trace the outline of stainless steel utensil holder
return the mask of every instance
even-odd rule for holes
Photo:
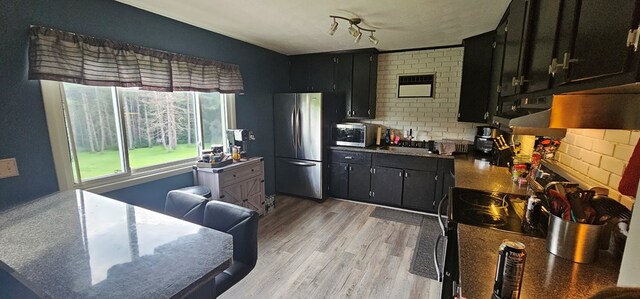
[[[605,225],[596,225],[567,221],[550,213],[549,219],[549,223],[547,235],[547,250],[551,253],[562,258],[570,260],[577,263],[590,263],[594,261],[597,255],[599,247],[599,239],[602,231]]]

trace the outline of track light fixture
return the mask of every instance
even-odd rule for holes
[[[332,37],[337,30],[338,24],[336,19],[340,19],[348,21],[350,25],[348,32],[355,38],[353,43],[358,43],[362,36],[362,31],[370,32],[370,36],[368,37],[369,41],[375,45],[379,44],[379,40],[373,35],[376,30],[359,27],[363,20],[360,18],[348,18],[337,16],[329,15],[333,20],[330,29],[329,33]]]

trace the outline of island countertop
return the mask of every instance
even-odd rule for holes
[[[578,264],[553,255],[546,250],[546,240],[498,230],[462,224],[458,224],[458,233],[461,295],[467,298],[490,298],[492,293],[499,246],[504,239],[518,240],[526,244],[527,256],[521,294],[520,298],[586,298],[605,288],[615,286],[621,261],[612,257],[608,252],[601,250],[597,260],[591,264]],[[508,168],[492,166],[488,162],[476,160],[470,156],[456,156],[455,164],[456,178],[455,187],[516,194],[526,194],[526,188],[513,183]]]
[[[212,281],[216,275],[231,265],[233,246],[231,235],[85,191],[76,190],[60,192],[26,203],[0,213],[0,260],[5,271],[21,282],[39,297],[64,298],[93,298],[97,297],[130,298],[164,298],[181,297]]]

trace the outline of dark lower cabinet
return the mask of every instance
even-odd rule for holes
[[[329,155],[331,161],[328,165],[328,189],[330,196],[398,207],[425,212],[435,213],[437,201],[454,183],[452,178],[447,180],[449,173],[453,172],[454,160],[426,157],[396,155],[390,154],[373,154],[355,151],[333,150]]]
[[[340,198],[348,198],[349,182],[349,165],[345,163],[329,163],[329,192],[332,196]]]
[[[402,200],[403,170],[394,168],[378,167],[373,168],[371,175],[371,202],[381,204],[386,204],[396,206],[401,206]]]
[[[430,172],[411,170],[404,170],[404,178],[402,198],[402,206],[411,209],[423,211],[428,211],[432,212],[436,210],[435,203],[436,205],[436,172]]]
[[[349,168],[348,179],[349,177],[348,194],[348,198],[352,199],[365,201],[369,201],[370,181],[370,173],[371,169],[369,165],[352,164],[348,166]]]

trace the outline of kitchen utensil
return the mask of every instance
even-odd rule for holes
[[[547,250],[557,256],[579,263],[592,263],[596,257],[599,247],[599,238],[604,225],[594,225],[583,223],[579,223],[565,220],[555,215],[550,215],[547,236]]]
[[[577,193],[569,193],[568,192],[567,197],[571,205],[571,210],[573,214],[575,217],[575,221],[582,223],[586,222],[583,204],[579,194]]]
[[[559,192],[555,190],[549,190],[549,194],[552,200],[553,209],[552,212],[559,217],[564,218],[562,219],[570,220],[571,204],[564,195]]]

